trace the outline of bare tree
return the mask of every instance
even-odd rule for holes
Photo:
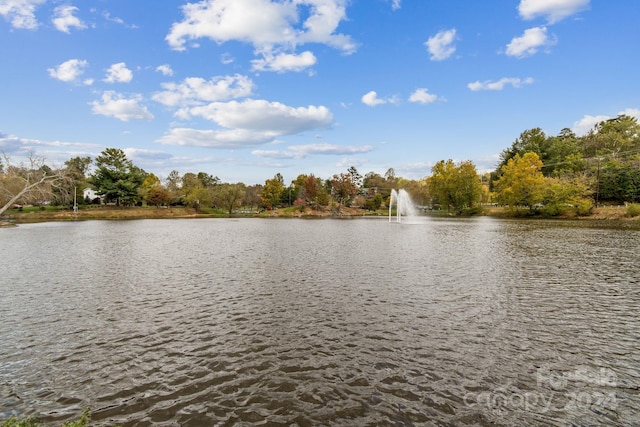
[[[0,176],[0,215],[18,202],[22,202],[47,201],[52,195],[53,189],[64,180],[64,170],[54,171],[45,164],[43,159],[31,154],[26,162],[15,165],[11,164],[9,157],[3,153],[4,164]]]

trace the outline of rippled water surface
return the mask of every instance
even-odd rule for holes
[[[60,423],[78,416],[88,406],[95,425],[477,425],[633,426],[640,424],[640,230],[600,228],[572,222],[476,220],[423,220],[416,224],[391,224],[384,220],[273,220],[251,219],[104,221],[33,224],[0,230],[0,418],[38,414],[45,422]]]

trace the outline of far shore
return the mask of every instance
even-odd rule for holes
[[[339,218],[362,217],[384,217],[388,215],[387,210],[369,211],[360,208],[344,207],[338,208],[322,207],[315,209],[308,207],[292,207],[258,211],[244,211],[231,214],[222,210],[208,209],[198,210],[194,208],[182,207],[143,207],[90,206],[80,208],[76,214],[70,209],[37,209],[22,211],[14,210],[7,213],[0,221],[0,226],[7,226],[24,223],[85,220],[113,220],[187,218]],[[630,221],[640,223],[640,216],[632,217],[627,216],[626,208],[620,206],[595,208],[591,214],[586,216],[562,215],[551,219],[565,219],[603,221]],[[528,216],[526,211],[522,211],[517,215],[507,209],[499,207],[485,207],[479,215],[501,218],[550,218],[542,216]],[[447,217],[451,216],[445,211],[427,211],[423,215],[434,217]]]

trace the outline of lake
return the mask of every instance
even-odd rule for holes
[[[640,424],[640,228],[603,226],[588,221],[502,220],[484,217],[468,219],[419,218],[415,223],[389,223],[387,219],[236,219],[97,221],[26,224],[0,231],[0,417],[39,415],[45,422],[57,424],[75,418],[88,406],[95,425],[310,425],[633,426]]]

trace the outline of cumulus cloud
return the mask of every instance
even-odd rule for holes
[[[104,81],[110,83],[126,83],[130,82],[133,78],[133,74],[131,70],[127,68],[125,63],[123,62],[111,65],[107,72],[106,76]]]
[[[190,113],[214,122],[223,127],[245,129],[254,131],[269,132],[279,135],[289,135],[313,129],[326,128],[331,124],[333,117],[330,111],[325,106],[292,107],[276,102],[249,99],[244,101],[217,102],[204,106],[191,108]]]
[[[411,95],[409,99],[410,102],[425,104],[432,103],[443,99],[436,95],[428,92],[428,89],[424,88],[419,88],[414,91]]]
[[[157,67],[156,66],[156,71],[161,73],[165,76],[173,76],[174,73],[170,65],[168,64],[164,64]]]
[[[536,27],[525,30],[522,36],[511,39],[513,40],[506,46],[506,54],[509,56],[513,56],[519,58],[524,58],[536,54],[540,48],[554,46],[557,42],[556,38],[548,36],[546,27]]]
[[[429,38],[424,44],[430,54],[430,59],[434,61],[441,61],[452,56],[456,49],[455,43],[456,37],[456,30],[454,27],[453,29],[445,30],[439,32],[434,36]]]
[[[71,59],[64,62],[54,68],[47,69],[51,77],[59,80],[67,82],[71,82],[75,81],[78,77],[84,73],[84,69],[88,66],[87,60]]]
[[[28,29],[32,30],[37,29],[39,24],[35,16],[35,12],[38,7],[46,2],[46,0],[4,0],[0,2],[0,13],[5,19],[11,23],[12,27],[19,29]]]
[[[234,40],[252,44],[258,54],[264,57],[253,66],[262,67],[266,71],[298,71],[307,67],[312,58],[309,53],[295,54],[296,47],[308,43],[320,43],[336,48],[347,54],[353,53],[357,46],[350,36],[336,32],[339,25],[346,17],[346,0],[301,0],[284,2],[268,0],[203,0],[193,3],[188,3],[182,7],[184,20],[173,24],[165,40],[174,50],[185,50],[187,41],[207,38],[219,44]],[[284,63],[269,61],[270,55]],[[295,65],[289,69],[286,65],[293,61]],[[282,56],[282,52],[291,55],[290,57]]]
[[[220,130],[204,130],[188,128],[174,128],[164,135],[156,141],[162,144],[171,145],[190,146],[210,148],[234,148],[249,147],[264,144],[273,140],[278,135],[262,132],[258,132],[242,129]]]
[[[585,115],[579,120],[574,123],[571,129],[577,136],[582,136],[586,134],[593,129],[595,125],[603,121],[609,120],[614,117],[606,115]],[[633,117],[640,121],[640,109],[628,108],[624,110],[619,112],[618,115],[627,115]]]
[[[468,84],[467,86],[471,91],[490,90],[499,91],[504,89],[505,86],[509,85],[515,88],[518,88],[524,85],[532,84],[534,81],[534,79],[530,77],[524,79],[516,78],[509,78],[505,77],[497,81],[486,81],[482,82],[478,81]]]
[[[577,13],[589,7],[590,0],[521,0],[518,9],[520,16],[525,20],[530,20],[539,17],[546,17],[549,24],[555,23],[567,17]]]
[[[307,145],[290,146],[285,150],[255,150],[251,153],[260,157],[275,159],[299,159],[307,157],[311,155],[347,155],[367,153],[374,149],[372,145],[358,146],[343,146],[331,144],[309,144]]]
[[[93,101],[91,104],[93,114],[102,115],[109,117],[113,117],[125,122],[131,120],[153,120],[154,117],[145,106],[141,104],[142,98],[139,94],[128,98],[113,91],[105,91],[102,96],[100,101]]]
[[[299,54],[292,54],[282,53],[274,55],[269,52],[265,53],[262,59],[252,60],[252,69],[255,71],[273,71],[277,72],[294,71],[301,71],[316,64],[317,60],[314,54],[308,50]]]
[[[254,82],[248,77],[237,74],[233,76],[226,76],[214,77],[208,81],[204,79],[195,77],[186,78],[182,83],[164,83],[161,85],[164,91],[154,94],[152,99],[166,106],[173,107],[179,106],[196,105],[206,102],[213,102],[249,96],[252,92],[254,88]]]
[[[54,11],[54,17],[52,18],[52,22],[57,29],[62,32],[70,33],[70,28],[84,29],[88,27],[77,17],[73,15],[79,8],[69,5],[63,5],[55,8]]]
[[[261,100],[248,99],[244,101],[216,102],[206,105],[186,109],[188,116],[198,116],[216,123],[222,129],[206,130],[201,130],[186,128],[175,128],[157,141],[164,144],[189,145],[216,148],[225,148],[254,146],[272,142],[279,136],[290,135],[316,129],[326,128],[331,125],[333,117],[330,111],[324,106],[292,107],[276,102]]]
[[[374,107],[378,105],[385,104],[389,103],[394,104],[398,103],[398,98],[396,97],[383,98],[379,98],[376,91],[370,91],[361,97],[362,103],[371,107]]]

